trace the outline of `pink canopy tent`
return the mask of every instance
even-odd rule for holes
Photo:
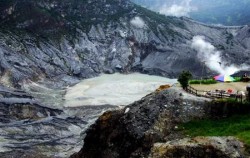
[[[233,82],[235,79],[229,75],[217,75],[219,76],[215,76],[214,79],[218,81],[225,82]]]

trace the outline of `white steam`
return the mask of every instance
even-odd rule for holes
[[[146,25],[144,21],[139,17],[134,17],[136,18],[133,18],[130,22],[132,25],[138,28],[144,28]]]
[[[201,61],[205,63],[205,65],[209,67],[210,69],[215,71],[221,74],[228,75],[230,75],[236,72],[237,71],[239,71],[239,68],[234,65],[222,60],[221,56],[221,52],[217,50],[216,49],[212,44],[206,41],[204,36],[194,36],[192,40],[192,43],[191,47],[195,49],[198,53],[198,57]]]
[[[171,6],[170,7],[166,4],[161,7],[159,12],[166,15],[179,17],[183,16],[187,16],[188,17],[190,12],[194,11],[195,9],[196,11],[196,8],[191,6],[190,4],[192,0],[184,0],[179,4],[174,4]]]

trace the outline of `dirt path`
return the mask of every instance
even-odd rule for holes
[[[201,84],[202,85],[198,84],[192,84],[191,86],[196,89],[199,90],[203,90],[207,91],[219,89],[221,90],[225,90],[228,91],[226,90],[231,89],[234,91],[232,92],[241,91],[246,91],[246,87],[250,82],[233,82],[229,83],[220,83],[207,85]]]

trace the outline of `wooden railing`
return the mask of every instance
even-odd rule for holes
[[[214,99],[215,98],[235,98],[236,100],[240,100],[242,103],[243,97],[243,95],[241,94],[235,93],[237,94],[229,94],[224,92],[226,91],[219,91],[215,92],[200,90],[198,90],[194,88],[189,85],[185,90],[187,91],[187,92],[200,97],[205,97]]]
[[[206,96],[206,95],[208,92],[209,91],[198,90],[190,86],[188,86],[185,90],[189,93],[193,94],[197,96],[207,97]]]

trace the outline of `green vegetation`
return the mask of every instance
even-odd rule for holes
[[[220,99],[216,99],[218,100],[212,102],[212,103],[216,103],[223,104],[221,103],[226,104],[227,103],[228,104],[232,104],[237,105],[235,104],[240,104],[240,106],[241,106],[245,104],[247,104],[247,102],[241,103],[240,103],[236,100],[233,98],[224,98]]]
[[[218,82],[216,80],[212,79],[206,79],[202,80],[191,80],[190,79],[189,84],[215,84]]]
[[[192,74],[188,71],[184,71],[179,75],[178,79],[178,83],[179,81],[183,89],[186,89],[188,87],[189,81],[192,77]]]
[[[242,102],[234,98],[224,98],[220,99],[214,100],[210,103],[213,104],[216,106],[223,106],[223,104],[226,109],[223,110],[230,110],[231,112],[231,114],[248,114],[249,111],[250,113],[250,102],[246,100],[242,101]],[[229,111],[226,112],[229,113]]]
[[[239,115],[221,119],[217,120],[213,120],[209,119],[192,121],[188,123],[183,124],[182,126],[185,130],[183,131],[187,134],[191,136],[234,136],[238,138],[242,141],[246,143],[248,145],[250,145],[250,114],[246,114],[248,115]]]
[[[189,84],[215,84],[219,82],[215,80],[211,78],[212,79],[207,79],[197,80],[199,79],[195,80],[191,80],[190,79]],[[235,80],[232,82],[241,82],[241,80],[242,82],[241,77],[234,77]]]
[[[240,77],[234,77],[235,81],[234,79],[234,82],[241,82],[242,80],[242,78]]]

